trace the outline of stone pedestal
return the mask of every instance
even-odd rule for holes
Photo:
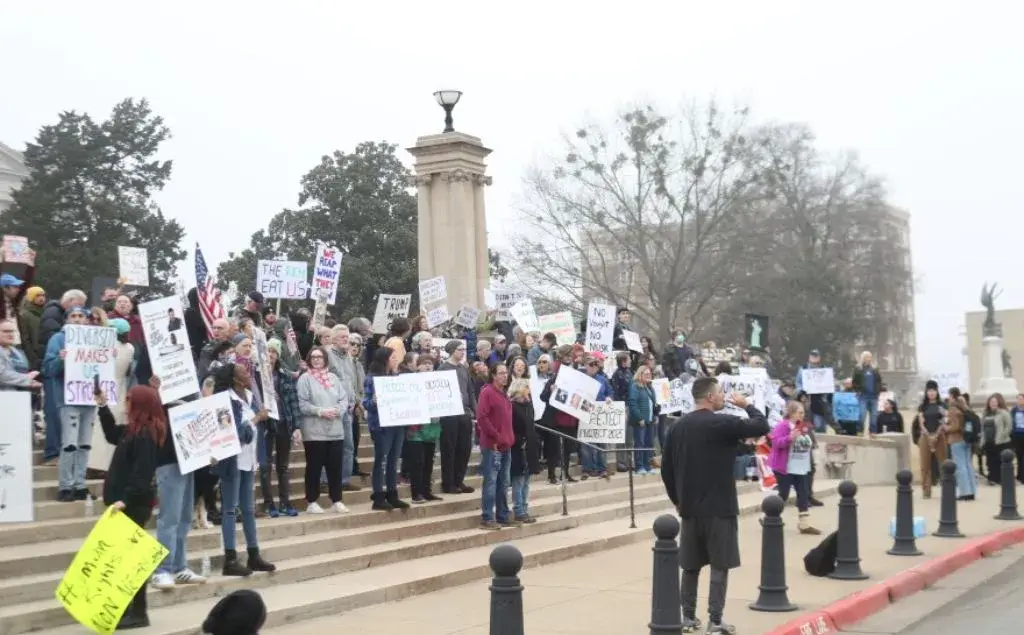
[[[482,309],[485,305],[483,291],[489,280],[489,267],[484,188],[493,181],[486,173],[484,158],[492,152],[483,146],[480,139],[460,132],[452,132],[419,137],[415,146],[407,149],[415,157],[414,174],[410,182],[418,189],[418,254],[419,280],[425,280],[441,275],[446,277],[449,309],[453,316],[463,303]]]
[[[1018,392],[1016,381],[1011,377],[1004,377],[1002,360],[1003,344],[1002,336],[987,336],[982,339],[983,352],[982,359],[982,376],[977,389],[973,397],[986,401],[988,396],[994,393],[1000,393],[1009,401],[1013,399]]]

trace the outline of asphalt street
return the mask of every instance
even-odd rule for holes
[[[1023,632],[1024,618],[1024,558],[1007,569],[953,601],[936,609],[931,616],[903,631],[899,635],[950,635],[968,633],[982,635]]]

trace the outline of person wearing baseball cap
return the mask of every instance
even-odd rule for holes
[[[262,313],[265,301],[264,295],[258,291],[252,291],[247,294],[243,312],[247,317],[251,318],[257,328],[263,328],[263,317]]]
[[[23,325],[18,311],[26,290],[25,281],[9,273],[0,275],[0,288],[2,288],[2,303],[0,303],[0,324],[10,321],[15,324],[14,346],[21,349]]]

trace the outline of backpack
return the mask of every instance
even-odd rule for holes
[[[817,577],[824,577],[835,571],[835,562],[838,550],[838,532],[833,532],[822,541],[822,542],[807,553],[804,558],[804,566],[808,574]]]
[[[995,419],[992,417],[986,417],[982,423],[982,431],[983,443],[986,445],[991,445],[995,443],[996,429]]]
[[[964,412],[963,435],[964,441],[969,444],[973,444],[977,442],[979,436],[978,429],[980,421],[978,415],[972,411],[968,410]]]

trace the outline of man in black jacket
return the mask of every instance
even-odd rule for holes
[[[438,367],[439,371],[454,370],[457,376],[464,411],[463,415],[440,418],[441,427],[440,450],[441,457],[442,491],[450,494],[474,492],[472,487],[465,485],[464,480],[472,450],[472,440],[473,418],[476,408],[476,393],[472,385],[469,369],[465,362],[467,349],[465,343],[460,340],[452,340],[444,347],[449,358]]]

